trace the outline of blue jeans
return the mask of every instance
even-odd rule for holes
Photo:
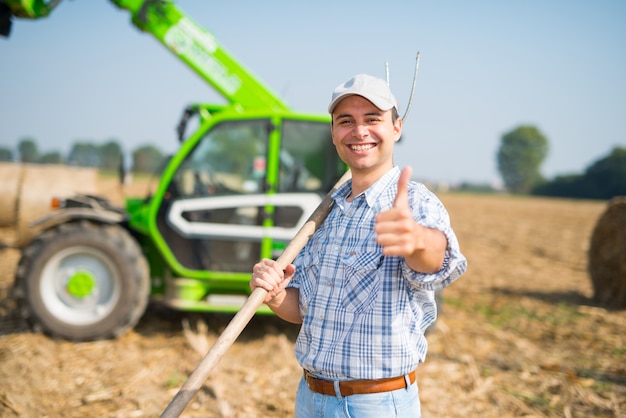
[[[421,418],[420,401],[418,391],[417,382],[406,388],[388,392],[354,395],[343,397],[339,394],[335,396],[325,395],[313,392],[309,389],[304,378],[301,378],[296,395],[295,412],[295,418],[389,418],[393,417],[400,418]]]

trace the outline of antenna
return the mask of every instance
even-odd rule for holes
[[[406,121],[407,116],[409,113],[410,108],[412,104],[414,95],[415,89],[418,73],[419,63],[420,57],[420,53],[418,50],[416,57],[415,71],[414,72],[413,82],[410,95],[409,101],[404,115],[402,118],[403,121]]]
[[[386,81],[388,86],[390,86],[389,69],[389,63],[387,60],[385,63],[385,67]]]

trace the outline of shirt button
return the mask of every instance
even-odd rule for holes
[[[328,286],[332,286],[332,281],[328,280],[327,282]]]

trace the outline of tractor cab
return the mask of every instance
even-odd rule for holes
[[[219,307],[216,294],[222,292],[230,296],[226,299],[233,302],[233,293],[245,298],[249,293],[248,281],[253,264],[263,257],[276,258],[345,171],[345,166],[338,157],[332,143],[328,118],[285,112],[259,113],[242,118],[225,111],[208,116],[201,105],[185,110],[179,129],[182,147],[171,160],[162,175],[160,184],[155,193],[139,214],[142,219],[148,218],[149,231],[146,237],[163,256],[151,258],[151,272],[160,271],[166,303],[176,307],[193,305],[197,309],[234,311],[240,306],[240,302]],[[194,116],[198,117],[198,130],[185,138],[185,125],[193,121]],[[127,209],[133,223],[132,209]]]

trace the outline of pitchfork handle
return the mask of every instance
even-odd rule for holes
[[[178,417],[208,377],[212,370],[249,322],[263,302],[268,292],[264,289],[257,286],[252,293],[198,365],[161,415],[160,418],[169,418]],[[315,231],[322,223],[332,208],[334,202],[331,196],[334,191],[351,178],[351,174],[348,170],[339,180],[311,215],[282,253],[276,260],[283,270],[291,263],[306,244]]]

